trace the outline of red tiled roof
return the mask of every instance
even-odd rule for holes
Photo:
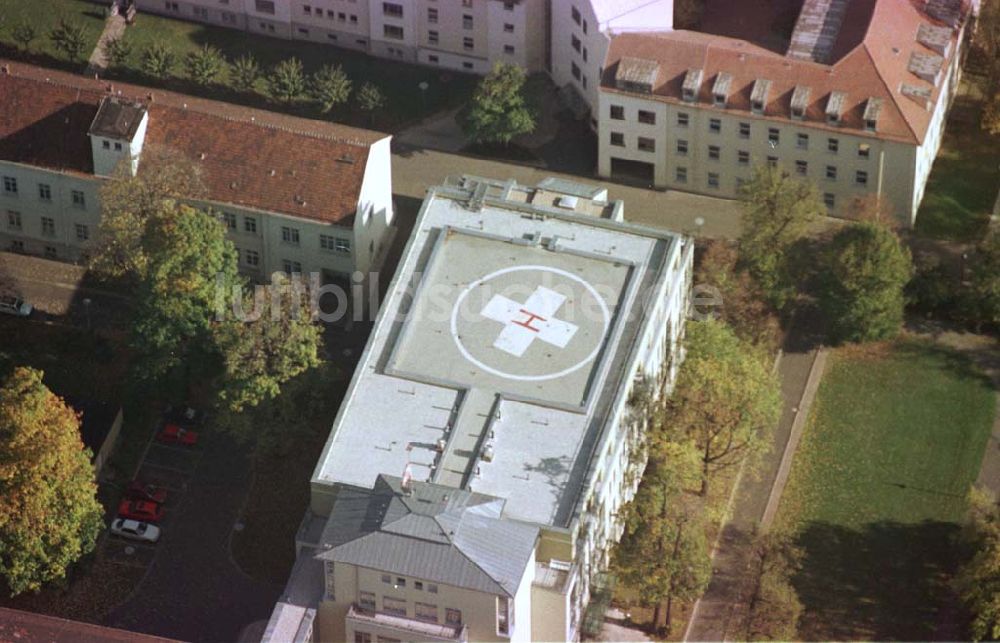
[[[16,641],[20,643],[102,643],[119,642],[152,643],[169,643],[174,640],[154,636],[33,613],[5,608],[0,608],[0,641]]]
[[[113,83],[1,60],[8,72],[0,72],[0,159],[80,174],[93,174],[92,151],[87,133],[103,98],[111,93],[146,104],[150,115],[145,144],[162,144],[183,152],[201,166],[211,201],[351,226],[358,200],[370,146],[388,135],[331,123],[300,118],[126,84]]]
[[[772,81],[764,116],[789,119],[791,94],[798,84],[811,88],[805,122],[810,126],[833,130],[852,129],[853,133],[920,144],[926,135],[933,113],[900,92],[902,83],[931,89],[931,106],[936,102],[941,87],[933,87],[910,72],[908,66],[911,52],[936,53],[916,41],[917,32],[921,24],[942,25],[917,7],[917,0],[853,0],[849,6],[829,64],[794,59],[745,40],[690,31],[678,31],[649,34],[622,34],[614,37],[607,56],[602,91],[622,92],[615,87],[615,75],[622,57],[656,60],[661,68],[651,98],[671,102],[681,102],[682,81],[688,69],[704,69],[698,103],[699,107],[713,109],[711,91],[716,77],[721,71],[733,75],[727,110],[748,113],[750,109],[750,94],[755,80],[760,78]],[[841,126],[826,125],[825,108],[830,92],[845,92],[847,97]],[[868,98],[883,99],[876,133],[866,132],[862,117]],[[957,47],[954,41],[943,66],[946,71]]]

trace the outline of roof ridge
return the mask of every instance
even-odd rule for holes
[[[509,597],[513,597],[515,595],[509,592],[505,586],[475,560],[453,539],[449,539],[449,544],[467,560],[506,593]],[[464,518],[464,513],[459,522],[461,527],[461,523]]]

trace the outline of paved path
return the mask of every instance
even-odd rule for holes
[[[781,418],[772,437],[772,448],[764,457],[758,475],[743,475],[738,485],[730,520],[722,529],[714,553],[712,578],[705,593],[696,605],[684,637],[685,641],[716,641],[740,637],[734,631],[738,615],[736,609],[745,584],[744,580],[749,558],[750,546],[763,518],[781,467],[783,455],[797,417],[808,413],[808,404],[799,407],[807,391],[807,383],[818,353],[793,326],[778,365],[784,405]],[[808,388],[814,391],[819,381],[814,377]]]
[[[89,75],[99,74],[107,68],[108,61],[105,49],[108,41],[121,37],[125,30],[126,24],[124,17],[115,12],[107,17],[105,24],[104,29],[88,61],[88,66],[86,72]]]

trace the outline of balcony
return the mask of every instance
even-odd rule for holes
[[[367,631],[377,631],[404,640],[410,640],[414,639],[432,641],[445,641],[466,643],[468,639],[468,626],[464,625],[456,626],[440,624],[422,621],[403,616],[398,616],[376,611],[364,609],[356,605],[352,605],[346,617],[347,622],[359,625]]]

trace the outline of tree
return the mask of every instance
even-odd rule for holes
[[[132,46],[130,42],[126,40],[123,35],[119,37],[110,39],[105,44],[105,52],[109,65],[113,69],[122,69],[126,67],[132,55]]]
[[[814,184],[796,179],[778,167],[758,166],[740,191],[743,212],[742,229],[739,244],[741,266],[746,268],[775,308],[781,310],[794,294],[794,281],[789,259],[789,250],[805,233],[810,223],[826,211]]]
[[[776,348],[779,332],[779,321],[766,301],[763,293],[746,270],[738,266],[739,255],[735,245],[723,240],[710,240],[707,245],[695,272],[695,283],[716,288],[721,299],[721,317],[739,337],[769,350]]]
[[[189,370],[193,359],[211,357],[210,332],[214,318],[216,300],[221,293],[229,293],[238,281],[236,248],[227,240],[225,226],[213,214],[166,200],[147,221],[141,243],[147,258],[145,274],[137,290],[135,317],[132,330],[132,344],[139,356],[139,374],[154,382],[182,363]]]
[[[832,336],[837,341],[873,341],[891,338],[899,332],[903,321],[905,302],[904,290],[912,275],[912,263],[910,254],[891,230],[876,223],[862,222],[844,228],[834,237],[823,259],[823,281],[820,303],[830,322]]]
[[[966,302],[963,307],[972,322],[980,329],[983,325],[1000,325],[1000,233],[993,228],[971,253],[969,264],[969,279],[967,291],[963,297]]]
[[[246,54],[233,61],[230,67],[230,77],[235,90],[243,92],[250,92],[254,91],[261,74],[260,68],[257,62],[251,54]]]
[[[523,90],[526,78],[523,69],[517,65],[497,63],[489,74],[481,80],[473,97],[471,107],[463,119],[463,127],[467,136],[475,143],[508,145],[516,136],[532,132],[535,127],[535,118],[527,105]]]
[[[747,458],[751,467],[767,443],[761,436],[761,432],[773,427],[779,418],[781,405],[780,384],[761,350],[742,340],[723,322],[708,320],[687,323],[687,357],[678,377],[674,392],[665,402],[665,424],[673,430],[652,436],[653,441],[685,439],[694,441],[701,455],[702,483],[700,494],[706,495],[710,479],[719,470],[741,463]]]
[[[880,224],[887,227],[894,228],[898,223],[894,216],[894,209],[892,203],[884,197],[873,193],[862,196],[855,197],[850,203],[847,209],[847,218],[856,221],[865,221]]]
[[[356,99],[361,110],[369,114],[369,124],[373,123],[375,112],[383,108],[386,103],[385,97],[379,88],[371,82],[365,82],[360,88],[357,94]]]
[[[976,30],[973,42],[978,54],[977,58],[982,61],[985,66],[985,81],[984,94],[993,99],[988,103],[993,111],[990,119],[984,112],[983,123],[991,128],[1000,124],[992,118],[1000,106],[998,102],[1000,94],[1000,3],[995,0],[988,0],[983,2],[976,24]]]
[[[160,212],[167,201],[202,198],[207,192],[200,169],[194,161],[173,149],[146,143],[137,174],[133,176],[131,166],[126,163],[120,164],[99,191],[102,213],[99,231],[89,264],[90,269],[103,276],[115,278],[144,277],[148,259],[142,244],[148,221]]]
[[[85,28],[76,22],[71,22],[62,18],[59,23],[50,33],[50,37],[57,49],[65,55],[70,62],[80,62],[88,46],[88,41]]]
[[[226,61],[220,51],[211,45],[205,44],[201,48],[189,53],[185,59],[188,77],[198,85],[209,86],[218,80],[226,66]]]
[[[22,52],[28,52],[30,45],[37,37],[37,30],[30,23],[22,21],[14,25],[12,29],[12,36],[14,40],[19,46]]]
[[[244,296],[242,311],[252,311],[253,320],[232,319],[216,324],[213,330],[213,345],[220,354],[224,365],[224,375],[220,393],[220,401],[228,411],[237,413],[276,397],[283,383],[320,364],[318,354],[321,341],[321,328],[314,321],[303,289],[297,289],[284,277],[276,272],[269,293],[262,288],[256,291],[262,298],[250,293]]]
[[[347,76],[340,65],[325,65],[312,76],[311,83],[311,94],[320,105],[322,113],[327,114],[335,107],[347,101],[352,88],[352,82]]]
[[[96,498],[96,485],[88,451],[83,447],[79,430],[79,421],[74,411],[44,386],[42,371],[18,366],[0,385],[0,570],[13,594],[39,589],[45,583],[65,577],[68,566],[93,549],[102,524],[103,510]]]
[[[306,91],[306,80],[303,70],[303,65],[296,57],[279,62],[273,69],[271,73],[267,78],[268,89],[272,97],[285,103],[291,103],[298,99]]]
[[[165,80],[171,75],[176,63],[176,57],[173,51],[161,42],[158,41],[153,43],[143,51],[140,63],[141,69],[145,74],[157,80]]]
[[[749,565],[750,576],[749,587],[745,600],[745,612],[741,625],[741,639],[749,641],[787,641],[796,639],[798,623],[803,607],[790,578],[801,568],[802,553],[787,535],[773,532],[757,536],[752,550]]]
[[[1000,513],[995,502],[985,492],[974,490],[970,494],[970,515],[964,531],[964,541],[973,555],[961,568],[955,580],[955,588],[972,614],[971,635],[975,641],[1000,639]]]

